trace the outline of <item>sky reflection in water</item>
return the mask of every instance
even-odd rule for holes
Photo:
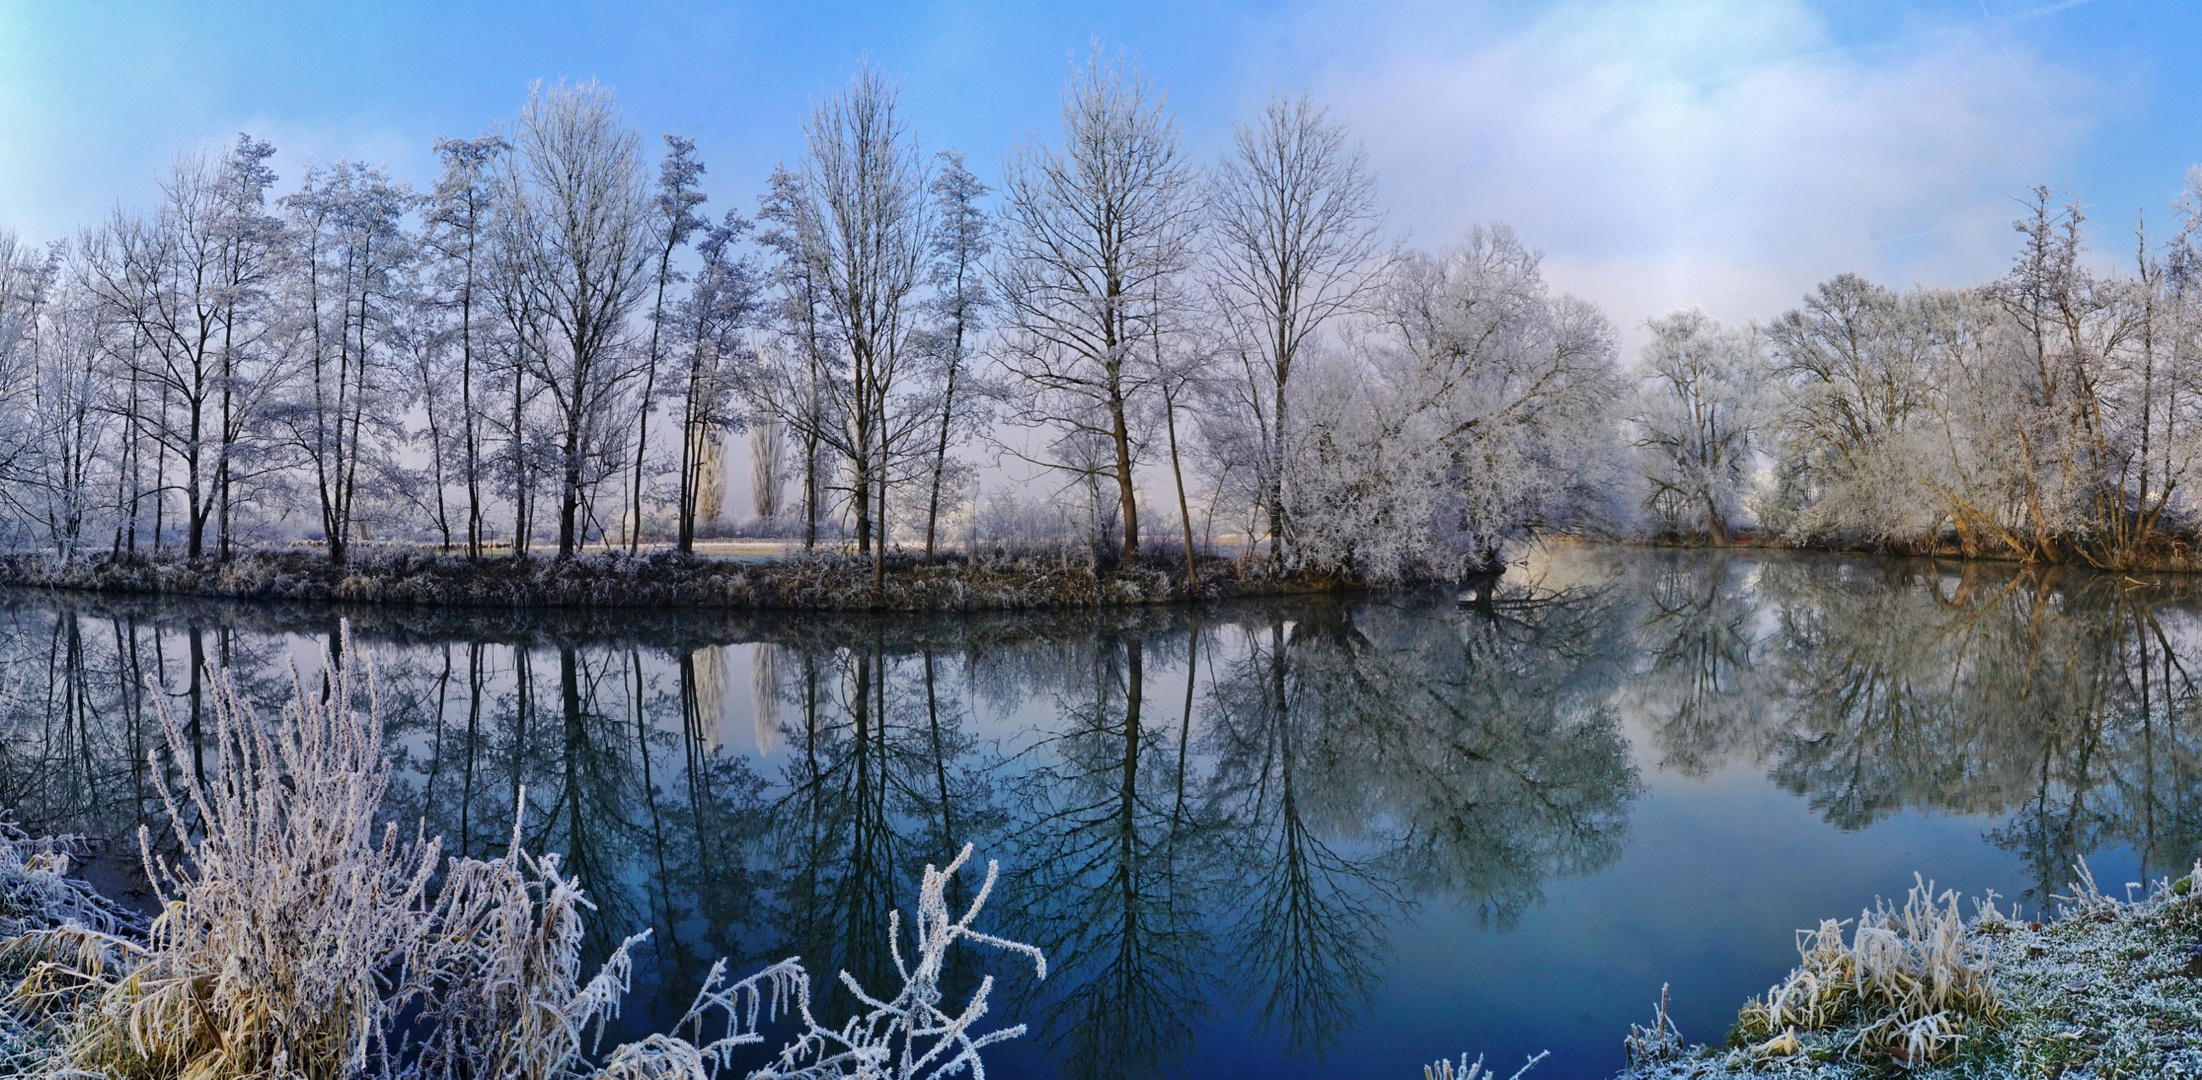
[[[980,953],[953,975],[959,991],[997,972],[996,1018],[1035,1029],[992,1059],[996,1076],[1397,1076],[1462,1049],[1505,1065],[1550,1048],[1535,1077],[1605,1076],[1620,1064],[1620,1036],[1670,981],[1685,1036],[1717,1041],[1740,1002],[1788,969],[1793,929],[1902,893],[1915,869],[1971,896],[1992,888],[2037,910],[2085,855],[2106,887],[2177,871],[2202,847],[2202,750],[2189,671],[2202,648],[2202,597],[2186,582],[1877,559],[1563,549],[1520,570],[1480,605],[1444,594],[1146,611],[921,619],[853,616],[351,610],[353,650],[375,663],[402,772],[391,810],[473,855],[503,850],[523,787],[527,843],[565,854],[602,908],[593,950],[653,926],[625,1023],[635,1030],[676,1017],[714,957],[749,966],[788,955],[886,987],[886,912],[911,903],[920,869],[969,841],[1004,871],[985,925],[1047,949],[1048,981]],[[135,825],[153,810],[149,675],[184,716],[194,708],[193,659],[228,660],[256,698],[280,700],[294,659],[312,684],[337,611],[10,593],[0,605],[0,801],[31,827],[85,831],[129,857]]]

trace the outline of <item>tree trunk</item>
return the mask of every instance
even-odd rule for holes
[[[1130,569],[1138,564],[1139,532],[1135,489],[1128,429],[1123,401],[1120,394],[1112,392],[1110,406],[1116,462],[1116,475],[1121,506],[1123,535],[1121,559],[1123,568]]]
[[[1172,468],[1180,509],[1182,530],[1184,540],[1188,591],[1198,592],[1199,582],[1188,505],[1183,479],[1174,421],[1174,396],[1165,383],[1164,392],[1165,414]]]
[[[928,565],[932,563],[935,554],[936,530],[945,465],[945,454],[949,441],[955,384],[952,366],[946,386],[927,511],[923,560]]]

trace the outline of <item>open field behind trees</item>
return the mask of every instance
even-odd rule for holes
[[[814,105],[802,153],[764,178],[713,178],[687,138],[645,139],[603,85],[536,85],[516,115],[435,144],[443,173],[424,191],[348,159],[277,177],[262,139],[178,156],[154,205],[125,208],[44,249],[0,231],[0,542],[63,566],[181,558],[193,571],[306,539],[337,569],[363,544],[405,542],[477,560],[540,548],[553,560],[740,534],[852,550],[881,589],[893,554],[1076,552],[1100,572],[1188,558],[1236,534],[1237,575],[1355,583],[1452,578],[1497,567],[1519,543],[1550,534],[1835,546],[2131,567],[2193,565],[2200,522],[2187,484],[2202,442],[2202,180],[2177,204],[2170,234],[2091,235],[2081,202],[2040,188],[2025,198],[2007,274],[1972,287],[1894,289],[1838,271],[1790,311],[1736,324],[1690,308],[1650,321],[1637,358],[1596,306],[1547,288],[1532,241],[1494,223],[1435,248],[1407,248],[1387,236],[1377,181],[1350,131],[1304,95],[1272,98],[1211,162],[1185,151],[1164,94],[1130,59],[1096,50],[1065,85],[1059,123],[992,164],[925,148],[893,82],[869,66]],[[2090,244],[2133,252],[2115,271]]]

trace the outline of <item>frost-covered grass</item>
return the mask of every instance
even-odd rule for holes
[[[186,768],[160,785],[180,859],[160,858],[146,832],[140,844],[160,911],[144,926],[68,875],[67,845],[0,833],[0,966],[14,987],[0,1004],[0,1070],[7,1075],[136,1078],[572,1078],[709,1080],[729,1065],[739,1048],[764,1044],[763,1026],[792,1019],[797,1035],[750,1076],[760,1080],[985,1075],[980,1049],[1023,1032],[1022,1026],[981,1030],[993,982],[989,976],[960,1008],[945,1008],[938,983],[948,951],[960,944],[982,944],[1015,953],[1046,975],[1041,952],[973,929],[995,880],[994,866],[960,917],[946,906],[947,885],[971,855],[969,847],[945,869],[927,868],[909,941],[896,914],[888,943],[903,987],[889,997],[874,997],[844,972],[839,979],[867,1011],[835,1029],[818,1024],[810,1010],[811,980],[796,957],[734,982],[718,964],[676,1030],[604,1050],[596,1044],[627,990],[631,951],[647,934],[630,938],[586,978],[579,955],[590,903],[552,855],[527,853],[516,838],[502,859],[443,858],[438,839],[375,824],[389,776],[371,674],[360,714],[350,667],[321,694],[301,680],[279,720],[267,724],[214,672],[214,758],[203,781]],[[193,760],[184,727],[162,713],[172,764]]]
[[[1472,1061],[1464,1053],[1456,1065],[1452,1060],[1441,1059],[1423,1068],[1424,1080],[1498,1080],[1497,1074],[1485,1068],[1483,1060],[1480,1056]],[[1506,1080],[1520,1080],[1548,1054],[1541,1052],[1529,1058],[1527,1062],[1509,1076]]]
[[[1767,1077],[1825,1080],[1901,1076],[1930,1080],[2202,1077],[2202,899],[2194,889],[2202,870],[2175,883],[2159,882],[2145,899],[2128,902],[2101,893],[2084,868],[2053,923],[2022,922],[1999,911],[1990,897],[1969,920],[1959,917],[1956,897],[1920,882],[1901,909],[1880,905],[1852,924],[1832,921],[1800,934],[1801,964],[1782,982],[1745,1006],[1724,1046],[1687,1048],[1663,1016],[1628,1039],[1631,1063],[1624,1080]]]
[[[1063,551],[1001,551],[926,561],[900,553],[886,559],[883,584],[875,585],[873,561],[866,557],[812,552],[764,562],[741,562],[669,553],[643,555],[593,554],[562,561],[545,557],[468,559],[414,548],[361,553],[340,568],[309,548],[251,552],[222,563],[99,557],[65,562],[40,555],[0,557],[0,583],[92,591],[257,599],[467,606],[651,607],[943,611],[1088,608],[1317,590],[1336,582],[1275,575],[1227,559],[1204,558],[1198,587],[1188,584],[1182,555],[1159,554],[1134,569],[1099,567],[1085,554]]]

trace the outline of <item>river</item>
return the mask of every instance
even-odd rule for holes
[[[1509,1071],[1531,1052],[1552,1051],[1531,1078],[1610,1076],[1630,1022],[1647,1022],[1664,983],[1686,1039],[1719,1042],[1739,1005],[1790,968],[1795,930],[1904,893],[1914,875],[2038,912],[2086,860],[2106,891],[2184,870],[2202,848],[2202,724],[2191,674],[2202,662],[2202,590],[2190,581],[1915,560],[1562,547],[1533,557],[1471,600],[1443,591],[1170,608],[955,617],[614,611],[512,612],[280,606],[0,592],[0,800],[27,829],[84,833],[106,850],[105,880],[125,888],[138,824],[159,820],[152,769],[174,769],[151,711],[162,704],[188,725],[209,694],[195,663],[219,664],[272,717],[297,671],[313,693],[325,649],[373,670],[397,774],[388,814],[471,855],[503,852],[524,791],[523,842],[562,855],[597,904],[590,955],[650,927],[622,1025],[629,1035],[676,1019],[715,958],[745,968],[800,954],[832,1018],[850,1007],[834,971],[891,992],[886,913],[912,904],[922,869],[968,843],[1002,875],[980,927],[1045,949],[1051,970],[1041,982],[1013,957],[974,949],[950,973],[952,994],[996,974],[991,1020],[1031,1027],[988,1057],[992,1077],[1417,1077],[1421,1063],[1467,1051]]]

